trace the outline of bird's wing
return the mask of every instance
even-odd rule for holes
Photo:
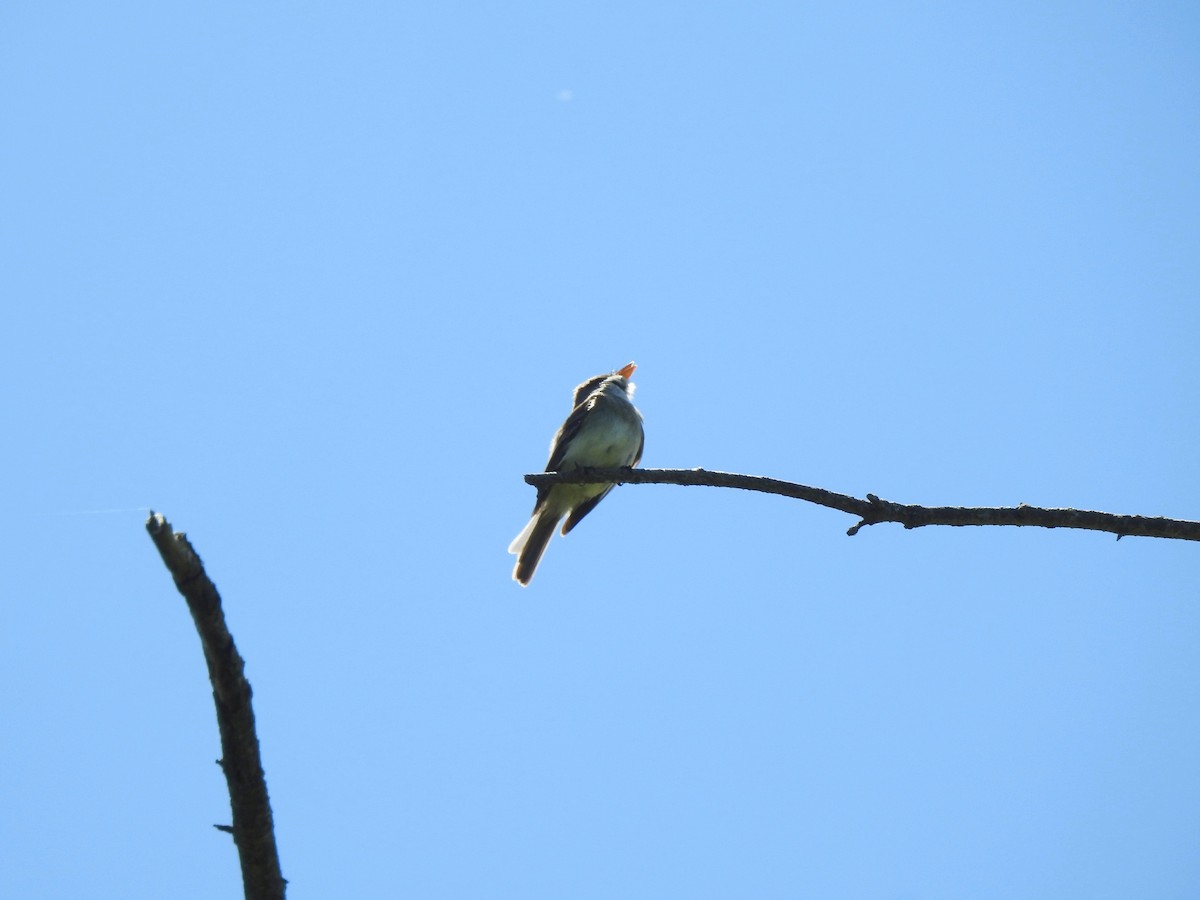
[[[550,472],[558,470],[571,443],[581,428],[589,410],[588,404],[581,404],[576,406],[560,428],[555,437],[548,462],[544,471]]]
[[[599,494],[585,501],[574,508],[566,518],[562,527],[561,534],[565,535],[571,531],[579,522],[586,515],[612,490],[613,485],[610,484]]]
[[[550,456],[544,471],[549,472],[557,471],[573,439],[579,432],[588,411],[586,404],[579,404],[571,413],[557,432],[551,446]],[[553,486],[544,485],[538,487],[534,510],[535,515]]]

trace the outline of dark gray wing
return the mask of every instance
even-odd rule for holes
[[[561,534],[565,535],[571,531],[579,522],[584,517],[612,490],[613,485],[609,485],[598,495],[578,505],[572,511],[566,518],[562,527]]]
[[[577,435],[580,429],[588,411],[586,404],[581,404],[576,406],[555,435],[551,448],[550,456],[544,471],[549,472],[557,471],[573,438]],[[540,506],[551,486],[539,486],[534,509],[535,514]]]
[[[545,471],[557,471],[571,443],[581,428],[589,409],[588,404],[580,404],[575,407],[556,434]]]

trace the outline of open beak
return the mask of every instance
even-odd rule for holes
[[[636,368],[636,364],[633,362],[629,363],[617,371],[617,374],[628,379],[632,375]]]

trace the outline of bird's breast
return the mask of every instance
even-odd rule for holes
[[[627,466],[632,464],[642,440],[641,423],[635,417],[617,414],[599,408],[594,410],[590,419],[575,436],[562,459],[563,467],[590,467],[599,468]]]

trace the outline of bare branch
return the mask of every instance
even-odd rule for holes
[[[286,884],[281,872],[273,828],[273,819],[261,761],[251,700],[252,690],[244,675],[244,665],[225,622],[219,594],[203,568],[203,564],[183,533],[175,534],[164,516],[152,512],[145,525],[189,608],[200,637],[212,685],[222,747],[220,765],[225,774],[231,801],[233,826],[214,826],[231,832],[240,855],[245,900],[284,900]]]
[[[964,507],[929,507],[889,502],[871,494],[862,499],[817,488],[770,478],[696,469],[581,469],[568,473],[541,473],[526,475],[524,481],[535,486],[563,483],[666,484],[735,488],[770,493],[803,500],[857,516],[861,520],[847,531],[854,536],[863,526],[893,521],[909,529],[930,525],[969,526],[1004,525],[1083,529],[1112,533],[1119,537],[1140,536],[1200,541],[1200,522],[1072,509],[1040,508],[1023,504],[1010,508]]]

